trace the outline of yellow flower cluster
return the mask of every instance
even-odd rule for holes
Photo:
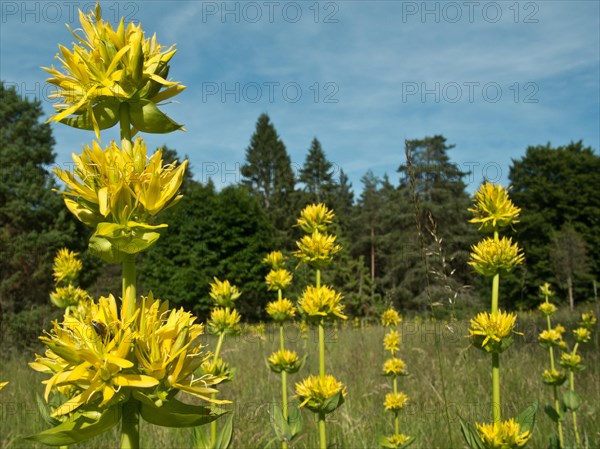
[[[78,41],[71,52],[63,46],[59,46],[60,52],[56,57],[62,64],[63,72],[53,67],[44,69],[53,76],[46,81],[58,87],[49,98],[62,100],[54,105],[57,113],[52,119],[80,129],[94,130],[98,139],[100,130],[110,128],[122,120],[123,104],[127,105],[128,119],[137,131],[163,133],[182,128],[158,109],[157,105],[180,93],[185,88],[178,82],[168,81],[169,62],[176,52],[173,46],[167,49],[158,44],[156,37],[146,38],[140,24],[129,23],[126,28],[123,18],[116,29],[102,19],[99,3],[94,12],[87,15],[79,10],[82,37],[71,30]]]
[[[303,292],[298,302],[298,307],[306,316],[309,321],[320,321],[323,319],[333,319],[337,317],[343,319],[348,318],[342,313],[345,307],[341,302],[342,298],[341,294],[337,293],[331,288],[325,285],[318,287],[309,285]]]
[[[509,347],[512,342],[511,335],[515,326],[516,320],[516,314],[499,311],[494,313],[483,312],[479,313],[476,317],[470,320],[470,326],[469,331],[473,345],[487,352],[494,353],[500,353]]]
[[[549,347],[553,346],[565,348],[567,346],[562,339],[562,335],[565,331],[564,327],[558,324],[555,328],[543,330],[538,336],[538,340],[541,345],[545,347]]]
[[[384,337],[384,349],[389,351],[393,354],[399,350],[400,341],[400,337],[398,332],[394,330],[390,330]]]
[[[381,319],[383,327],[394,327],[396,326],[400,323],[401,319],[400,315],[398,313],[395,309],[391,308],[385,311],[382,315]]]
[[[278,269],[272,269],[267,275],[265,279],[269,290],[271,291],[282,290],[286,288],[291,284],[293,277],[291,273],[285,269],[282,268]]]
[[[146,249],[158,239],[159,235],[156,230],[167,226],[166,224],[154,225],[149,224],[150,218],[165,208],[173,205],[182,198],[177,192],[182,183],[187,161],[176,167],[175,163],[163,165],[162,150],[158,150],[148,159],[146,152],[146,144],[139,138],[132,144],[124,138],[120,149],[114,141],[103,150],[97,142],[85,147],[81,155],[73,155],[75,167],[73,172],[55,168],[56,175],[66,185],[66,191],[62,192],[66,206],[82,223],[97,228],[90,241],[90,249],[108,262],[116,262],[116,253],[135,254]]]
[[[581,326],[587,329],[591,330],[595,324],[596,324],[597,320],[592,310],[587,313],[583,313],[581,316],[581,320],[580,325]]]
[[[513,244],[511,238],[503,237],[498,240],[491,238],[486,238],[475,245],[473,245],[469,263],[477,272],[485,276],[493,276],[499,273],[504,274],[511,272],[517,265],[522,264],[524,260],[524,256],[517,243]]]
[[[557,307],[553,304],[549,302],[544,302],[538,306],[538,309],[546,316],[550,316],[552,315],[557,311]]]
[[[211,314],[207,324],[208,331],[212,334],[239,335],[241,332],[241,328],[239,324],[241,317],[236,309],[232,309],[228,307],[225,308],[221,307],[216,307],[211,310]]]
[[[560,362],[559,362],[562,367],[571,371],[580,371],[584,369],[584,367],[582,364],[582,358],[579,354],[573,353],[562,353],[561,356]]]
[[[531,431],[522,432],[519,424],[514,419],[510,419],[501,423],[481,424],[476,423],[476,427],[479,433],[483,443],[486,449],[515,449],[524,447],[531,436]]]
[[[313,412],[322,413],[328,413],[334,410],[344,401],[346,394],[346,389],[343,384],[330,375],[320,376],[311,375],[295,385],[296,393],[297,397],[300,401],[300,407],[305,407]]]
[[[82,263],[77,256],[79,254],[71,251],[66,248],[62,248],[57,253],[54,259],[53,274],[56,284],[73,284],[77,278],[79,273],[82,269]]]
[[[273,371],[278,373],[284,371],[289,373],[293,373],[297,372],[300,368],[302,364],[296,352],[283,349],[276,352],[272,353],[268,360],[269,366]]]
[[[284,261],[285,259],[281,251],[273,251],[267,255],[262,261],[264,263],[270,266],[274,270],[284,268]]]
[[[555,369],[550,370],[544,370],[543,375],[542,373],[543,382],[548,385],[556,385],[558,386],[563,384],[566,380],[566,376],[564,372],[559,371]]]
[[[307,206],[301,211],[301,215],[297,222],[296,226],[299,226],[305,233],[310,234],[316,231],[325,232],[328,226],[332,223],[334,216],[333,211],[329,210],[323,202],[318,204],[312,204]]]
[[[227,280],[221,282],[218,278],[214,277],[213,280],[214,282],[209,284],[211,289],[209,295],[215,302],[218,306],[223,307],[234,307],[234,301],[238,299],[242,295],[239,291],[236,286],[229,284],[231,283]]]
[[[396,376],[407,375],[405,362],[402,359],[395,357],[388,359],[384,362],[383,369],[384,375],[389,376]]]
[[[169,311],[167,302],[156,301],[150,296],[136,306],[135,314],[127,323],[120,319],[115,298],[111,295],[91,304],[87,319],[66,315],[62,323],[54,322],[53,328],[48,335],[40,338],[48,348],[43,357],[36,354],[36,361],[29,364],[33,369],[52,375],[46,382],[45,397],[47,402],[51,392],[70,392],[69,396],[53,410],[52,417],[66,416],[80,409],[98,411],[128,400],[130,394],[134,394],[138,399],[150,401],[160,407],[163,401],[172,396],[175,390],[185,391],[202,399],[209,400],[207,394],[217,391],[210,387],[222,381],[215,376],[194,377],[194,371],[209,357],[198,342],[198,338],[203,332],[203,326],[194,323],[195,317],[181,309]]]
[[[60,308],[66,309],[73,308],[85,302],[89,297],[86,291],[72,285],[67,285],[69,286],[56,288],[50,295],[50,299],[53,304]]]
[[[267,304],[266,309],[268,315],[275,321],[279,323],[292,319],[295,315],[296,309],[292,302],[288,298],[283,298],[271,302]]]
[[[384,447],[397,449],[403,447],[407,447],[409,443],[411,443],[414,438],[400,433],[397,434],[394,434],[388,437],[384,437],[382,441],[380,440],[382,446]]]
[[[517,218],[521,209],[515,206],[508,196],[508,192],[502,186],[488,182],[484,182],[475,195],[475,207],[468,210],[475,215],[470,221],[472,223],[480,223],[480,229],[484,232],[490,232],[500,228],[506,227],[518,222]]]
[[[409,398],[406,394],[402,392],[396,393],[388,393],[385,398],[384,406],[386,410],[390,411],[397,412],[405,406],[408,402]]]

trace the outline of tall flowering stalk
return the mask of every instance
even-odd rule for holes
[[[543,346],[548,348],[549,353],[550,369],[544,371],[542,375],[544,383],[553,389],[554,404],[553,408],[554,412],[551,416],[556,424],[557,430],[559,449],[564,448],[564,442],[562,420],[562,409],[559,398],[558,389],[566,380],[566,376],[564,372],[557,369],[555,359],[554,348],[566,347],[561,335],[565,332],[565,328],[559,325],[552,328],[551,317],[557,310],[556,306],[550,302],[550,298],[553,294],[549,283],[544,283],[540,288],[540,294],[544,298],[544,302],[539,306],[539,310],[546,316],[547,326],[546,330],[542,331],[539,336],[539,343]]]
[[[238,336],[241,332],[240,321],[241,317],[235,308],[235,302],[241,295],[237,287],[227,280],[221,281],[215,277],[210,285],[209,295],[215,304],[211,312],[207,325],[209,333],[218,336],[217,346],[210,361],[206,361],[200,368],[199,373],[203,375],[212,375],[228,381],[233,378],[234,372],[220,356],[223,343],[226,336]],[[225,448],[230,446],[232,435],[232,414],[219,432],[216,421],[211,422],[210,433],[210,438],[206,438],[202,429],[195,429],[194,436],[196,447],[204,449],[213,448]],[[216,401],[216,391],[211,398]]]
[[[87,15],[80,11],[81,34],[71,31],[77,40],[71,51],[60,45],[61,69],[45,69],[53,76],[47,81],[57,87],[52,97],[61,99],[51,120],[94,132],[99,141],[101,130],[120,125],[121,143],[112,142],[104,147],[95,141],[74,157],[74,171],[56,169],[55,173],[65,184],[63,195],[66,207],[82,222],[93,229],[88,250],[106,262],[123,264],[121,301],[111,295],[87,301],[84,308],[77,308],[62,294],[56,294],[52,302],[65,307],[65,317],[40,339],[47,347],[45,354],[30,364],[33,369],[51,375],[45,382],[45,398],[50,406],[54,427],[28,438],[50,445],[67,445],[86,440],[106,431],[121,421],[121,448],[139,448],[139,417],[153,424],[174,427],[197,426],[215,420],[223,412],[204,406],[193,406],[175,399],[178,392],[185,392],[210,403],[221,402],[209,398],[223,377],[208,374],[197,377],[196,370],[210,357],[198,340],[205,330],[188,311],[169,309],[168,303],[155,299],[151,293],[140,298],[136,293],[135,255],[149,248],[159,237],[159,230],[166,227],[165,223],[156,224],[158,213],[182,199],[178,192],[187,163],[164,165],[161,150],[148,157],[143,138],[132,139],[139,132],[165,133],[181,128],[157,108],[159,103],[179,93],[184,88],[177,82],[168,81],[169,62],[176,51],[172,47],[166,50],[156,42],[156,37],[146,38],[140,25],[120,23],[116,30],[103,20],[99,4]],[[80,267],[66,254],[54,269],[57,282],[67,282]],[[63,275],[70,268],[72,275]]]
[[[298,302],[298,307],[307,322],[318,326],[319,344],[319,376],[312,375],[296,384],[296,394],[301,402],[300,406],[308,409],[317,414],[318,418],[320,449],[327,449],[326,426],[326,415],[336,410],[345,400],[346,390],[345,386],[331,375],[326,375],[325,358],[325,345],[324,326],[327,321],[347,318],[343,313],[344,305],[341,304],[342,296],[329,286],[321,284],[321,268],[331,263],[334,254],[341,250],[341,246],[335,243],[336,237],[328,232],[328,228],[332,222],[335,214],[323,204],[310,204],[302,211],[296,224],[306,233],[297,243],[298,249],[294,254],[299,260],[315,269],[315,285],[308,285],[302,294]]]
[[[501,229],[509,227],[518,222],[519,208],[514,205],[503,187],[486,181],[475,194],[475,206],[469,210],[474,216],[470,222],[479,224],[479,230],[486,233],[491,233],[493,237],[486,237],[472,248],[469,264],[481,275],[492,278],[491,311],[479,313],[475,318],[471,319],[469,332],[472,345],[492,355],[492,414],[493,420],[491,424],[476,424],[476,430],[471,426],[461,421],[462,431],[471,448],[506,449],[523,447],[530,438],[537,404],[533,404],[514,420],[501,421],[500,375],[500,354],[511,346],[517,315],[499,310],[499,286],[500,276],[509,273],[525,259],[517,243],[513,243],[511,238],[499,235]]]
[[[273,424],[277,435],[281,441],[282,449],[286,449],[288,445],[300,432],[301,426],[299,410],[295,407],[288,407],[287,374],[297,373],[304,363],[305,358],[300,359],[295,351],[290,351],[285,348],[285,333],[284,324],[293,319],[296,313],[296,308],[290,300],[283,297],[283,290],[291,284],[293,276],[284,266],[284,258],[281,252],[273,251],[262,260],[272,268],[265,278],[269,291],[277,291],[277,300],[268,303],[266,309],[267,313],[279,325],[279,350],[271,354],[268,360],[268,365],[272,371],[281,375],[282,395],[282,408],[274,408]]]
[[[395,354],[399,351],[400,339],[399,332],[395,329],[401,321],[401,317],[395,309],[391,308],[382,313],[382,323],[384,327],[389,329],[384,338],[384,349],[390,352],[390,357],[384,362],[383,369],[383,375],[392,377],[392,382],[393,392],[386,395],[384,406],[385,410],[394,413],[394,432],[391,436],[379,438],[379,444],[385,448],[398,449],[407,448],[415,439],[400,432],[399,423],[399,413],[409,400],[409,397],[404,393],[398,391],[397,381],[398,377],[407,375],[406,366],[405,362]]]

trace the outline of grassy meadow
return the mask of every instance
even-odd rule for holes
[[[468,320],[451,322],[427,321],[416,318],[404,320],[400,326],[402,341],[400,355],[406,362],[410,375],[399,379],[400,390],[408,394],[412,401],[401,413],[401,431],[416,438],[412,448],[466,448],[460,429],[458,415],[470,422],[491,420],[491,379],[488,355],[468,346]],[[347,402],[328,418],[328,440],[334,448],[376,448],[379,435],[392,434],[390,414],[384,415],[383,399],[391,389],[388,379],[380,374],[386,356],[382,343],[384,329],[378,324],[364,324],[358,329],[349,324],[327,330],[327,372],[333,374],[347,385]],[[273,433],[270,423],[270,407],[280,396],[280,378],[268,369],[265,359],[279,345],[277,328],[267,326],[264,337],[247,330],[242,336],[225,339],[222,355],[237,371],[233,382],[221,386],[219,397],[233,400],[234,432],[233,448],[281,447],[272,441]],[[516,337],[513,347],[501,356],[503,418],[514,416],[536,399],[540,402],[534,434],[527,447],[536,449],[548,447],[548,438],[554,431],[553,424],[543,411],[543,406],[551,401],[551,389],[542,384],[541,373],[548,365],[548,351],[537,344],[537,335],[546,325],[539,313],[519,314],[518,331],[524,334]],[[34,358],[32,352],[5,354],[1,360],[0,379],[11,382],[1,392],[0,448],[4,449],[42,447],[20,438],[48,427],[38,411],[35,396],[43,394],[42,380],[47,377],[30,369],[26,363]],[[587,369],[576,376],[576,388],[584,401],[578,413],[580,431],[589,448],[600,447],[600,361],[597,325],[592,340],[580,349]],[[167,429],[142,423],[141,446],[147,448],[192,448],[192,429]],[[290,389],[308,373],[318,372],[317,337],[315,330],[302,339],[297,326],[287,327],[287,347],[310,355],[306,365],[299,373],[289,376]],[[304,429],[290,448],[318,448],[318,435],[314,413],[303,412]],[[87,448],[119,447],[118,424],[112,431],[74,447]],[[443,396],[442,380],[439,375],[437,348],[444,371],[450,428],[448,432]],[[579,317],[570,320],[568,311],[561,311],[552,318],[569,329]],[[567,439],[571,440],[570,415],[567,422]],[[214,349],[215,341],[207,336],[207,344]]]

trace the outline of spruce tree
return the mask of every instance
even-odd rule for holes
[[[314,138],[300,173],[299,181],[304,183],[304,191],[307,195],[306,200],[307,203],[325,203],[330,207],[334,207],[331,203],[331,195],[333,188],[333,165],[328,161],[320,143],[317,138]]]
[[[246,151],[246,163],[241,167],[242,183],[250,192],[258,197],[277,234],[278,242],[281,245],[289,244],[289,233],[295,214],[294,199],[295,178],[291,165],[291,161],[284,144],[278,135],[275,128],[267,114],[262,114],[258,119],[255,132],[251,138],[250,144]]]

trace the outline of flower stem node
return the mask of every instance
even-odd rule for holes
[[[304,407],[316,413],[325,414],[331,413],[344,403],[346,395],[346,387],[340,382],[330,375],[320,376],[310,375],[309,377],[300,382],[296,383],[296,393],[297,397],[300,401],[300,407]]]

